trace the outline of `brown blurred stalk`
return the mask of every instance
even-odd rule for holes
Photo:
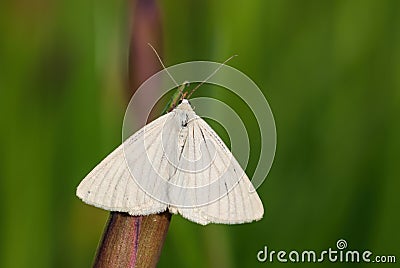
[[[133,217],[125,213],[112,212],[98,249],[93,267],[155,267],[159,259],[172,215],[168,212],[146,216]],[[130,11],[131,21],[131,32],[129,60],[129,99],[142,82],[160,69],[160,66],[157,58],[146,43],[151,43],[160,53],[162,36],[161,17],[159,9],[155,0],[139,0],[135,1],[131,1]],[[134,114],[138,118],[144,118],[145,114]],[[148,103],[147,99],[143,99],[142,104]],[[137,111],[146,110],[138,107]],[[153,94],[157,91],[153,91],[148,94]]]

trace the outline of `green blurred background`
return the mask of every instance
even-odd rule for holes
[[[395,0],[305,1],[286,0],[248,1],[160,1],[164,32],[164,61],[169,65],[192,60],[222,61],[231,55],[238,54],[229,64],[244,72],[257,83],[270,103],[276,120],[278,140],[275,162],[267,179],[258,191],[265,206],[265,217],[257,223],[233,226],[213,225],[202,227],[174,215],[158,267],[231,267],[286,266],[278,263],[258,263],[256,255],[265,245],[274,250],[323,250],[336,247],[336,240],[347,239],[349,249],[370,250],[375,254],[400,256],[400,200],[399,195],[400,123],[400,2]],[[1,1],[0,8],[0,200],[1,218],[0,267],[89,267],[108,216],[108,212],[85,205],[75,197],[75,188],[80,181],[101,159],[121,142],[121,127],[125,106],[128,40],[128,4],[124,1],[27,1]],[[343,264],[325,262],[317,267],[347,267]],[[257,160],[252,158],[248,170],[251,175]],[[372,267],[365,264],[353,264],[348,267]],[[307,263],[297,263],[294,267],[310,267]],[[257,139],[252,145],[257,148]]]

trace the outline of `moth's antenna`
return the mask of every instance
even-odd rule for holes
[[[184,92],[185,87],[189,86],[191,84],[187,81],[184,81],[180,87],[179,90],[179,96],[183,96],[184,95],[183,90]]]
[[[149,43],[148,44],[152,49],[156,55],[159,61],[163,68],[167,73],[172,80],[178,88],[179,84],[176,81],[168,71],[164,64],[163,63],[160,56],[159,55],[154,47]]]
[[[177,94],[178,94],[177,96],[173,96],[172,101],[171,107],[176,107],[176,103],[180,100],[184,98],[185,98],[186,92],[184,94],[183,92],[185,88],[186,87],[190,85],[191,84],[187,81],[184,81],[181,86],[179,86]]]
[[[233,55],[230,57],[222,63],[220,65],[216,70],[212,73],[203,81],[198,85],[186,96],[185,96],[188,100],[192,94],[201,86],[211,78],[214,74],[218,72],[220,68],[233,58],[237,56],[238,55]]]

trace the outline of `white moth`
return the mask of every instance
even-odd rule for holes
[[[110,211],[126,212],[132,215],[147,215],[162,212],[167,210],[174,214],[181,214],[184,218],[203,225],[210,223],[237,224],[261,219],[264,211],[262,203],[254,188],[245,173],[222,140],[205,121],[195,114],[188,100],[184,99],[175,109],[148,124],[131,136],[122,144],[110,154],[87,175],[78,186],[76,195],[86,203]]]

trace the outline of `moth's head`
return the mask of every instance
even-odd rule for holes
[[[192,110],[192,108],[189,100],[187,99],[181,99],[179,102],[179,106],[178,104],[177,109],[186,110]]]
[[[187,99],[181,99],[179,102],[179,104],[189,104],[190,106],[190,101]]]

